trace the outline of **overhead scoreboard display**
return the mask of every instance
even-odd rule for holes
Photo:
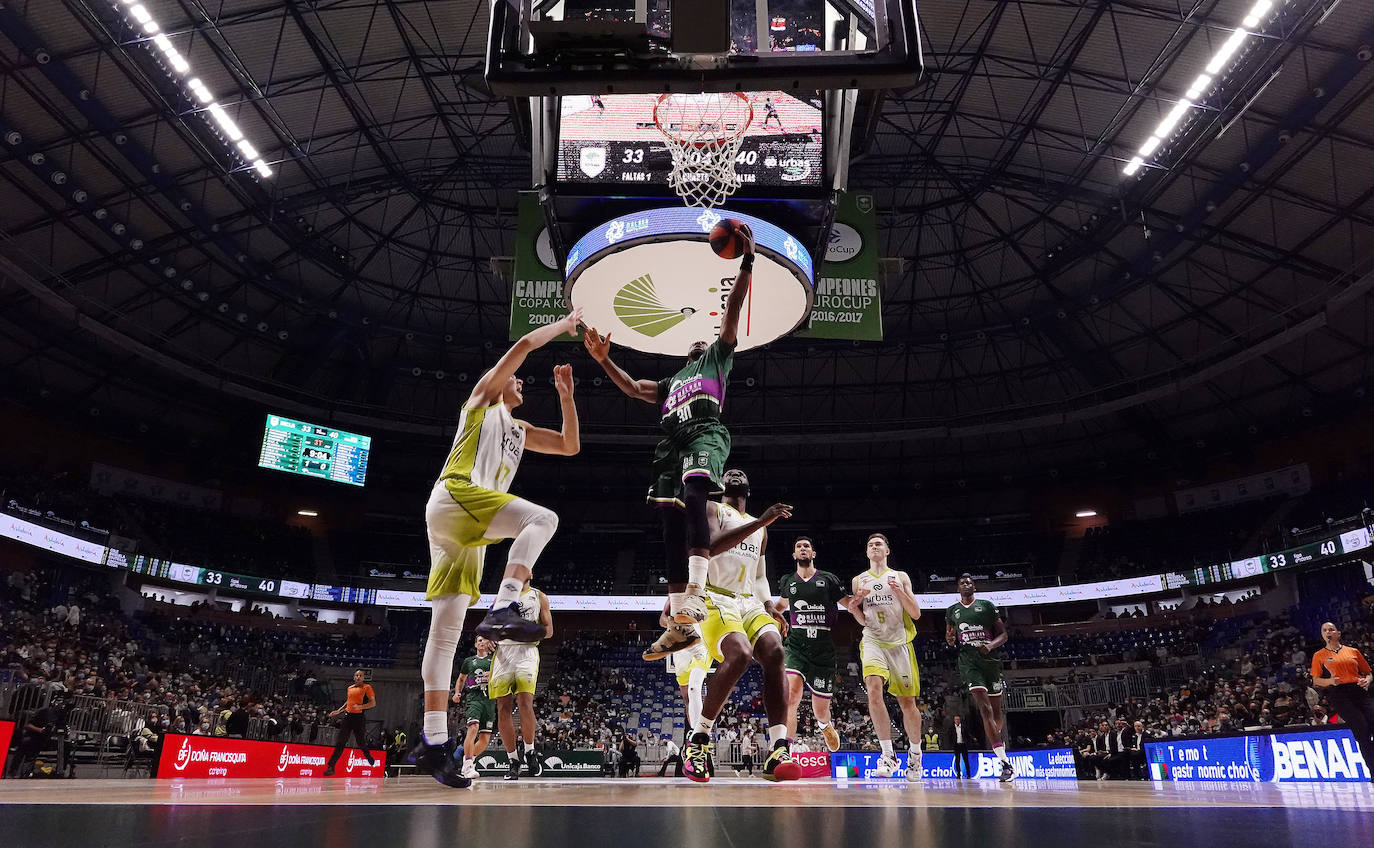
[[[371,437],[268,414],[259,462],[260,467],[360,486],[364,486],[369,460]]]

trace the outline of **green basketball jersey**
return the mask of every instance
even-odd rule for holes
[[[459,671],[466,676],[464,683],[464,693],[469,702],[473,700],[488,700],[488,688],[494,655],[490,654],[485,657],[471,656],[464,660]]]
[[[726,386],[733,362],[734,345],[728,345],[717,338],[696,361],[688,363],[672,376],[658,382],[658,396],[661,408],[661,427],[669,439],[690,435],[703,426],[720,425]]]
[[[838,602],[850,593],[842,580],[829,571],[817,570],[810,580],[802,579],[794,571],[781,576],[778,585],[779,597],[788,602],[789,633],[786,638],[787,648],[804,649],[822,645],[833,647],[832,629],[836,620]]]
[[[976,647],[976,643],[991,641],[996,635],[995,624],[1001,617],[999,610],[992,602],[977,598],[973,603],[967,607],[961,602],[956,602],[947,609],[946,622],[954,627],[956,644],[961,653],[968,653],[980,657],[984,656]],[[996,658],[1000,652],[994,649],[985,656]]]

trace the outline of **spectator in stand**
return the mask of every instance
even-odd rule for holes
[[[1312,682],[1324,691],[1331,706],[1349,727],[1367,764],[1374,764],[1374,696],[1370,695],[1371,667],[1360,651],[1341,642],[1341,632],[1332,621],[1321,625],[1321,636],[1325,643],[1324,647],[1314,653],[1311,665]],[[1371,769],[1371,781],[1374,781],[1374,769]]]

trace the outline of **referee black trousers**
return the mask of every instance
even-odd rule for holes
[[[1371,779],[1374,780],[1374,695],[1353,682],[1326,688],[1325,693],[1329,704],[1352,731],[1360,751],[1371,774]]]
[[[350,735],[354,736],[356,747],[363,752],[370,763],[373,758],[366,745],[364,737],[365,729],[364,713],[358,713],[344,713],[342,717],[342,724],[336,735],[336,744],[328,763],[328,768],[333,769],[345,750]]]

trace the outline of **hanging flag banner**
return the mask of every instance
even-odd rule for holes
[[[809,323],[795,332],[798,337],[838,339],[882,340],[881,297],[878,275],[879,257],[874,196],[865,192],[846,192],[841,195],[827,249],[815,277],[815,295]]]
[[[510,341],[518,339],[533,329],[553,323],[568,313],[563,295],[564,277],[552,247],[544,213],[535,192],[525,192],[518,196],[517,227],[512,286],[511,317],[509,331]],[[579,341],[570,336],[561,335],[559,341]]]

